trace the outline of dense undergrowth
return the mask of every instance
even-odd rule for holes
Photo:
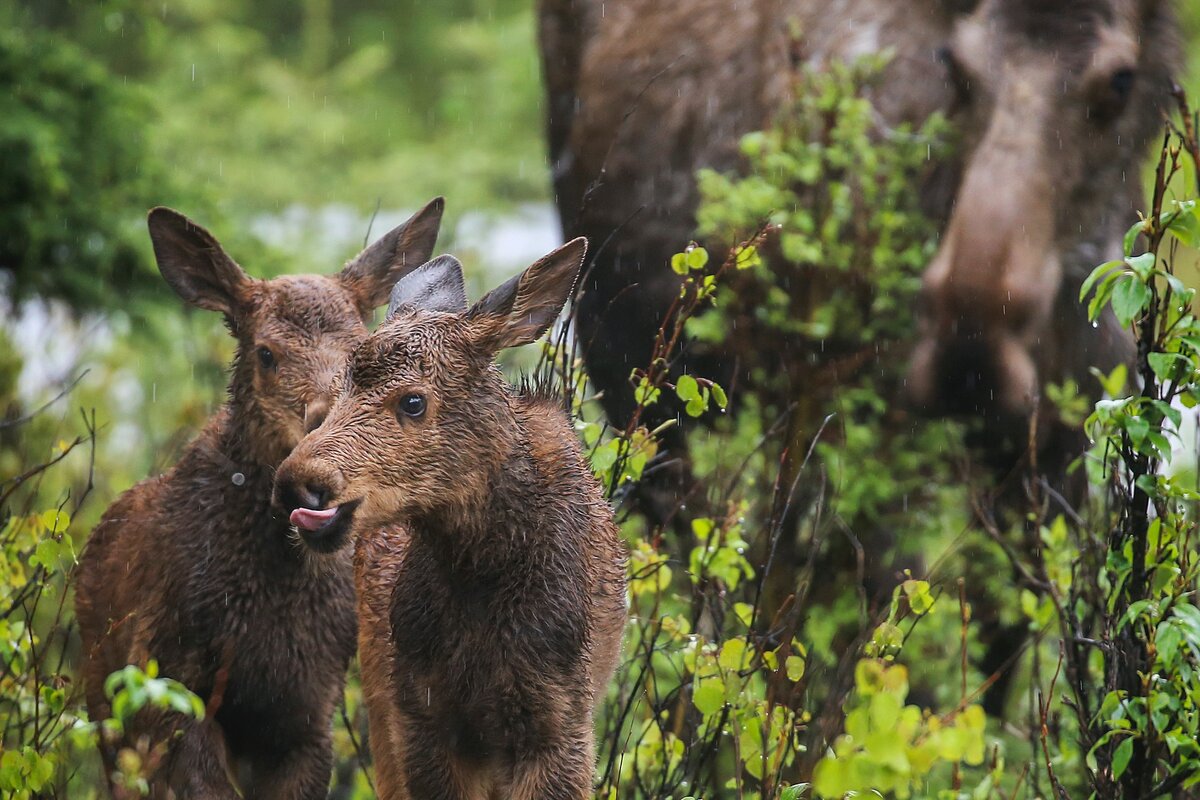
[[[1177,258],[1200,243],[1200,213],[1186,197],[1195,197],[1196,121],[1185,112],[1165,142],[1150,212],[1126,237],[1126,259],[1100,267],[1082,297],[1097,310],[1108,304],[1139,336],[1138,390],[1132,394],[1121,374],[1101,376],[1110,396],[1085,413],[1092,448],[1083,460],[1094,502],[1065,514],[1037,496],[1016,514],[977,517],[979,499],[987,494],[959,423],[914,419],[895,400],[920,272],[933,249],[933,231],[907,190],[947,135],[938,120],[878,142],[861,88],[877,65],[865,64],[806,80],[802,99],[777,128],[746,139],[747,176],[702,175],[705,248],[683,245],[672,265],[681,291],[652,360],[630,377],[642,407],[677,402],[703,495],[663,531],[623,507],[619,513],[630,552],[630,618],[623,660],[599,715],[598,798],[839,797],[854,793],[902,798],[1176,797],[1200,779],[1200,614],[1197,591],[1196,472],[1171,461],[1183,412],[1200,401],[1200,325],[1191,314],[1192,290],[1172,272]],[[204,402],[149,404],[142,431],[122,431],[109,407],[121,382],[118,368],[104,365],[45,407],[25,408],[17,399],[18,360],[0,358],[0,605],[0,792],[17,797],[86,797],[100,790],[95,740],[149,703],[201,714],[203,705],[148,664],[110,678],[117,720],[87,721],[75,675],[80,656],[71,613],[70,574],[91,522],[122,486],[127,434],[162,467],[184,440],[161,432],[193,431],[209,410]],[[595,472],[618,501],[668,457],[637,418],[621,431],[603,423],[569,343],[558,341],[545,359],[569,392]],[[748,384],[723,388],[702,375],[678,375],[668,362],[679,340],[701,347],[728,341],[735,326],[746,347],[774,358],[747,365]],[[359,683],[352,676],[337,727],[334,797],[372,797]],[[187,356],[214,382],[229,347],[189,322],[164,320],[160,337],[189,343]],[[983,670],[988,625],[1021,628],[1026,640],[996,672]],[[123,785],[135,797],[159,755],[147,750],[122,757]],[[986,717],[980,703],[999,675],[1012,675],[1001,717]]]

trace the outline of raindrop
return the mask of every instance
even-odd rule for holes
[[[1092,328],[1098,328],[1098,321],[1093,321],[1091,324]]]
[[[232,482],[235,486],[241,486],[245,484],[245,477],[243,473],[239,472],[234,472],[231,478]]]

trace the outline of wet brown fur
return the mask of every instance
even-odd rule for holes
[[[227,401],[170,471],[130,488],[109,508],[89,540],[77,574],[76,604],[85,661],[83,669],[89,714],[97,722],[112,715],[103,687],[106,676],[124,666],[158,660],[160,674],[179,680],[206,702],[210,716],[201,722],[155,710],[139,713],[121,741],[101,745],[106,773],[112,775],[120,747],[168,747],[166,759],[149,780],[153,797],[236,798],[235,775],[246,798],[324,798],[331,770],[330,722],[355,645],[355,619],[349,558],[314,562],[294,540],[288,524],[269,505],[275,469],[298,441],[322,420],[330,404],[330,387],[353,347],[367,337],[365,322],[399,276],[429,257],[442,211],[440,198],[366,251],[336,276],[286,276],[264,282],[247,277],[206,231],[175,212],[156,208],[149,221],[163,277],[191,304],[222,312],[238,343]],[[271,349],[269,366],[260,349]]]
[[[582,457],[571,422],[558,400],[507,385],[492,359],[498,348],[534,339],[550,324],[571,286],[584,252],[578,240],[538,264],[557,263],[557,287],[544,302],[522,287],[511,304],[496,312],[496,290],[467,313],[402,307],[353,354],[347,384],[325,423],[302,442],[280,469],[276,497],[296,496],[301,485],[328,498],[328,507],[355,504],[352,524],[362,670],[379,794],[391,798],[583,798],[590,795],[593,766],[593,711],[616,664],[624,618],[624,551],[609,508]],[[396,405],[411,393],[420,393],[428,403],[421,418],[406,418]]]

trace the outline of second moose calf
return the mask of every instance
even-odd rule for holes
[[[387,321],[355,351],[339,398],[323,425],[305,439],[279,469],[275,495],[310,544],[327,551],[354,537],[362,670],[380,796],[384,798],[585,798],[590,794],[594,765],[593,711],[616,664],[625,613],[624,551],[611,512],[583,459],[561,399],[510,388],[493,362],[499,349],[533,342],[550,327],[574,285],[587,243],[579,238],[545,257],[467,309],[460,263],[446,255],[421,266],[396,284]]]

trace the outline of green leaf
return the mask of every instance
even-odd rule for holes
[[[594,472],[604,472],[610,469],[615,465],[618,455],[618,449],[619,445],[617,440],[613,440],[593,450],[591,456],[591,464]]]
[[[1127,273],[1121,270],[1113,270],[1102,278],[1096,286],[1094,294],[1088,304],[1088,316],[1090,320],[1097,320],[1105,305],[1110,303],[1114,288],[1118,279]]]
[[[1190,360],[1177,353],[1156,353],[1149,353],[1147,357],[1150,366],[1157,377],[1164,382],[1172,380],[1177,368],[1180,372],[1190,366]]]
[[[700,270],[709,262],[709,254],[705,248],[697,246],[693,248],[686,253],[686,263],[689,268],[693,270]]]
[[[746,640],[739,638],[727,640],[723,645],[718,656],[718,663],[723,670],[739,671],[745,666]]]
[[[699,680],[693,691],[693,702],[697,709],[706,716],[714,714],[724,706],[725,700],[725,686],[719,676],[709,676]]]
[[[26,747],[25,759],[28,770],[28,787],[34,791],[40,791],[47,786],[53,777],[54,763],[50,757],[40,755],[31,747]]]
[[[735,256],[735,269],[742,270],[758,266],[762,263],[761,258],[758,254],[756,246],[748,245],[737,249]]]
[[[1128,326],[1135,318],[1139,316],[1151,298],[1151,292],[1149,286],[1129,275],[1125,275],[1115,284],[1111,303],[1113,311],[1122,326]]]
[[[1124,263],[1121,261],[1109,261],[1095,268],[1084,281],[1081,287],[1079,298],[1081,302],[1086,298],[1094,286],[1100,278],[1111,273],[1118,268],[1123,267]],[[1110,275],[1110,279],[1116,275]]]
[[[794,784],[785,788],[780,795],[780,800],[800,800],[810,786],[808,783]]]
[[[700,397],[699,385],[694,377],[685,374],[679,377],[676,383],[676,393],[679,398],[684,401],[688,401]]]
[[[670,263],[671,269],[677,274],[682,275],[686,275],[689,271],[686,254],[682,253],[677,253],[672,256]]]
[[[662,391],[656,386],[651,385],[646,377],[642,377],[633,394],[636,403],[641,406],[648,406],[656,403]]]
[[[1139,256],[1126,258],[1125,261],[1142,281],[1147,281],[1152,274],[1156,259],[1154,253],[1145,253]]]
[[[1178,239],[1181,243],[1190,248],[1196,248],[1200,243],[1200,219],[1197,215],[1197,205],[1195,201],[1185,201],[1178,204],[1179,208],[1176,212],[1172,212],[1171,219],[1167,226],[1167,230]]]
[[[1112,768],[1114,780],[1119,780],[1126,770],[1133,754],[1133,738],[1127,735],[1117,747],[1113,755]]]
[[[721,410],[725,410],[728,405],[728,400],[725,392],[719,384],[712,382],[710,386],[712,397],[713,399]]]
[[[840,798],[859,787],[852,772],[853,765],[847,760],[830,756],[826,756],[819,761],[813,773],[813,786],[818,795],[825,798]]]
[[[49,533],[61,533],[65,531],[70,523],[70,516],[66,511],[48,510],[41,515],[40,519],[42,524]]]
[[[1094,367],[1089,370],[1098,380],[1104,393],[1111,398],[1119,398],[1124,392],[1127,384],[1128,370],[1125,363],[1119,364],[1107,375]]]
[[[934,603],[934,599],[930,591],[928,582],[919,580],[906,580],[902,585],[912,611],[919,616],[923,615],[931,609]]]
[[[1138,235],[1143,231],[1144,222],[1140,220],[1130,227],[1123,238],[1123,253],[1127,255],[1131,254],[1133,247],[1136,242]]]

